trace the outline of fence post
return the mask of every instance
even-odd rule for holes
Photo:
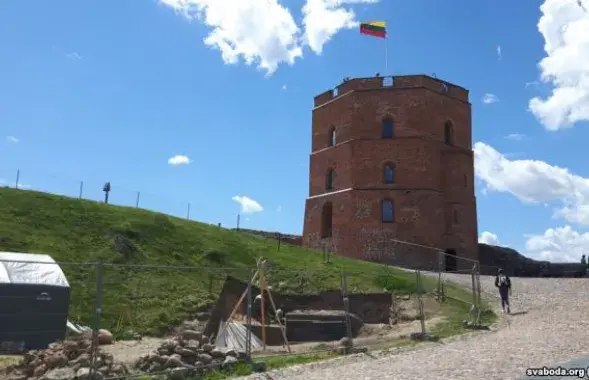
[[[136,208],[140,207],[139,206],[140,196],[140,191],[137,191],[136,202]]]
[[[344,307],[345,319],[347,336],[350,342],[352,342],[353,336],[351,326],[351,322],[349,314],[350,307],[349,302],[349,297],[347,287],[347,277],[348,273],[342,271],[341,276],[341,280],[342,296]],[[346,347],[346,354],[352,353],[348,351],[349,347]]]
[[[20,169],[17,169],[16,177],[15,188],[16,189],[18,189],[20,176]]]
[[[83,193],[83,188],[84,182],[82,181],[80,181],[79,196],[80,199],[82,199]]]
[[[478,305],[479,311],[481,308],[481,294],[480,275],[480,262],[477,266],[476,278],[477,286]]]
[[[416,270],[417,289],[419,313],[420,317],[421,331],[422,336],[425,336],[426,332],[425,322],[425,318],[424,305],[422,295],[423,290],[421,280],[421,274],[420,270]]]
[[[252,311],[252,280],[249,280],[247,287],[247,296],[246,315],[247,313],[246,322],[246,360],[251,362],[251,337],[252,331],[251,333]],[[253,279],[255,275],[255,271],[251,269],[250,279]]]
[[[439,251],[438,252],[438,296],[440,300],[443,300],[444,298],[442,283],[442,278],[443,260],[444,256],[443,252]]]
[[[98,333],[100,328],[100,324],[102,312],[103,279],[103,262],[101,261],[97,263],[97,272],[96,295],[94,323],[92,336],[91,357],[91,366],[89,376],[90,379],[94,378],[96,363],[96,356],[98,349]]]

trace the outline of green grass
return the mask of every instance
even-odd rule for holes
[[[314,293],[319,291],[340,289],[341,271],[354,272],[348,282],[348,288],[358,292],[381,292],[384,288],[399,293],[414,293],[416,287],[414,275],[372,263],[332,256],[330,264],[324,264],[321,253],[285,244],[278,251],[276,242],[243,233],[134,208],[121,207],[35,192],[2,188],[0,192],[0,250],[49,254],[58,262],[104,262],[102,302],[103,315],[99,325],[121,336],[130,330],[147,335],[162,335],[182,321],[195,315],[214,301],[227,273],[248,281],[260,256],[271,259],[274,266],[268,277],[270,285],[284,293]],[[70,319],[77,323],[92,324],[97,292],[97,269],[96,265],[62,264],[71,286]],[[178,268],[149,270],[128,265],[173,266],[199,266],[199,269],[182,270]],[[452,316],[463,311],[459,303],[447,302],[445,312]],[[470,300],[469,292],[457,287],[449,287],[454,297]],[[114,246],[116,239],[132,243],[132,248],[118,252]],[[424,286],[431,289],[435,288],[435,279],[424,279]]]

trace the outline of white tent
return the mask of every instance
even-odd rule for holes
[[[61,267],[48,255],[7,252],[0,252],[0,310],[0,344],[3,348],[4,353],[16,353],[32,349],[44,349],[50,343],[64,339],[69,309],[70,287]]]
[[[21,284],[33,284],[54,286],[69,287],[69,284],[61,268],[50,256],[42,254],[34,254],[11,252],[0,252],[0,283]]]

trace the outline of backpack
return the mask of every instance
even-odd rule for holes
[[[498,286],[501,287],[508,286],[508,281],[506,276],[502,274],[498,276]]]

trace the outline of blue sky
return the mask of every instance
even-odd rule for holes
[[[3,0],[0,7],[0,181],[12,186],[20,169],[19,183],[30,188],[77,196],[83,179],[83,197],[100,200],[102,183],[112,181],[111,202],[134,206],[140,189],[140,206],[186,217],[189,202],[191,219],[232,226],[241,210],[242,227],[300,233],[308,183],[312,97],[338,84],[343,77],[369,76],[385,70],[384,40],[359,35],[357,21],[387,20],[389,74],[431,74],[469,89],[473,111],[473,145],[476,163],[479,228],[482,240],[513,247],[530,256],[559,260],[576,259],[589,248],[589,169],[583,159],[589,139],[589,15],[589,0],[506,1],[362,0],[219,0],[45,1]]]

